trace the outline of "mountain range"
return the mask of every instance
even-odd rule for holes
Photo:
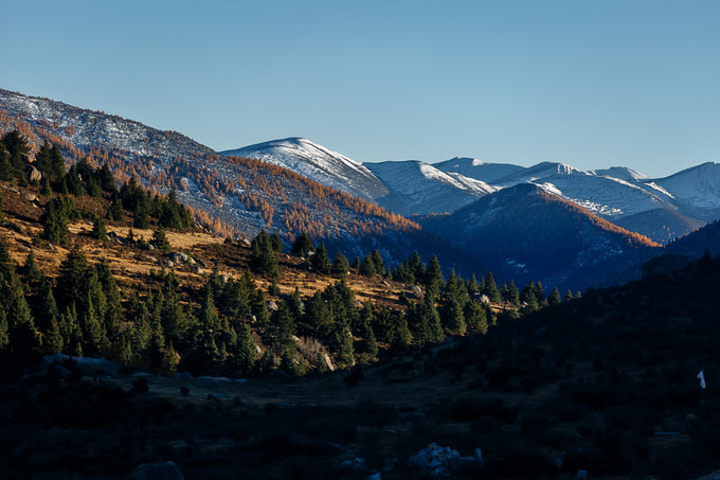
[[[451,213],[485,196],[520,183],[533,183],[548,193],[564,198],[617,225],[661,243],[666,243],[720,217],[720,164],[708,163],[688,169],[666,178],[652,179],[627,167],[615,167],[601,170],[583,171],[566,164],[544,162],[528,167],[509,164],[494,164],[470,158],[457,158],[432,164],[418,161],[357,162],[304,139],[290,138],[219,153],[226,155],[253,156],[286,167],[319,182],[362,197],[396,213],[407,216],[437,213]]]
[[[598,278],[578,274],[590,268],[601,272],[600,264],[634,252],[658,251],[658,247],[720,218],[720,164],[706,163],[657,180],[622,166],[586,172],[565,164],[545,162],[528,167],[487,162],[471,158],[457,158],[432,164],[414,160],[360,163],[304,138],[287,138],[218,153],[177,132],[162,131],[114,115],[82,109],[56,101],[0,90],[0,132],[18,128],[36,149],[45,141],[59,144],[72,162],[88,155],[95,163],[107,162],[120,183],[134,175],[143,184],[162,193],[176,188],[180,200],[193,209],[197,218],[223,235],[255,236],[261,230],[277,231],[289,242],[303,230],[352,256],[361,255],[369,248],[378,248],[391,265],[416,249],[423,254],[442,253],[443,263],[466,273],[494,267],[502,278],[532,278],[575,287],[592,285]],[[544,256],[564,259],[555,265],[538,259]],[[551,245],[566,247],[562,253]]]

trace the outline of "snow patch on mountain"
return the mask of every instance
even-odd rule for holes
[[[320,183],[363,198],[372,201],[387,194],[388,190],[372,172],[362,164],[345,156],[304,138],[288,138],[253,145],[237,149],[220,152],[223,156],[235,156],[256,159],[282,166]]]
[[[472,158],[463,158],[457,157],[450,160],[434,163],[433,166],[446,173],[456,173],[464,176],[464,177],[482,181],[491,184],[502,178],[524,169],[524,167],[511,164],[491,163]]]
[[[387,196],[377,200],[379,204],[400,214],[419,214],[451,212],[463,206],[496,190],[492,187],[483,182],[458,176],[452,176],[425,162],[410,161],[370,163],[364,164],[386,185],[390,192]]]

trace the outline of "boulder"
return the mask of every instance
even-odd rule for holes
[[[41,366],[45,372],[52,366],[59,366],[73,370],[78,370],[82,375],[89,376],[114,376],[118,374],[121,368],[119,364],[103,358],[78,357],[61,354],[55,354],[43,358]]]

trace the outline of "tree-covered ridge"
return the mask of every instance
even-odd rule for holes
[[[59,122],[41,118],[21,110],[0,111],[0,132],[19,131],[27,140],[32,154],[46,142],[57,146],[72,164],[85,158],[95,167],[105,163],[120,183],[127,182],[133,177],[146,188],[155,193],[177,190],[179,199],[191,210],[194,218],[225,237],[255,236],[262,229],[278,231],[285,238],[292,239],[301,232],[306,232],[314,238],[326,238],[341,235],[354,236],[371,235],[391,231],[403,232],[417,230],[417,224],[368,202],[312,181],[284,168],[257,160],[221,157],[205,147],[200,147],[174,132],[162,132],[144,127],[143,142],[164,147],[128,150],[117,144],[96,145],[85,139],[93,137],[86,132],[81,134],[75,124],[87,130],[84,121],[102,123],[116,118],[97,112],[91,112],[50,101],[48,108],[61,110]]]

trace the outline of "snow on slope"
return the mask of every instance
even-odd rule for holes
[[[502,178],[525,169],[525,168],[517,165],[485,162],[477,159],[456,157],[450,160],[436,163],[432,165],[445,173],[456,173],[468,178],[479,180],[491,184]]]
[[[390,191],[389,195],[378,199],[378,204],[403,215],[451,212],[497,190],[493,187],[484,182],[464,177],[458,174],[450,175],[428,164],[418,161],[395,161],[391,162],[371,163],[364,164],[379,178],[383,181]]]
[[[720,164],[709,162],[682,171],[666,178],[654,180],[654,184],[668,191],[680,205],[699,218],[706,221],[713,221],[720,218]]]
[[[388,193],[387,188],[362,164],[304,138],[290,138],[261,143],[237,149],[220,152],[223,156],[235,156],[256,159],[286,167],[304,176],[323,184],[372,201]]]
[[[214,151],[176,132],[159,130],[131,120],[124,119],[118,116],[79,108],[45,98],[28,96],[0,89],[0,105],[11,118],[18,116],[28,122],[47,125],[53,132],[77,147],[86,149],[92,145],[98,145],[98,140],[102,140],[102,146],[116,148],[140,157],[155,157],[164,163],[178,156],[211,155]]]

